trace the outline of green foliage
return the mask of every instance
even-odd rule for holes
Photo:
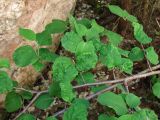
[[[10,68],[10,63],[8,59],[6,58],[0,58],[0,68]]]
[[[105,30],[103,34],[104,35],[106,35],[110,43],[111,43],[116,46],[117,46],[122,42],[123,38],[122,36],[114,32],[107,30]]]
[[[47,118],[45,119],[47,120],[57,120],[55,117],[51,116]]]
[[[24,91],[20,92],[20,94],[21,95],[23,99],[30,100],[33,96],[33,94],[31,92],[27,91]]]
[[[122,48],[118,48],[119,51],[122,56],[127,57],[129,56],[130,51],[121,49]]]
[[[74,64],[70,58],[66,57],[58,57],[55,61],[52,68],[53,70],[53,79],[56,81],[60,81],[58,82],[65,81],[71,82],[78,74],[77,70],[76,69]]]
[[[124,58],[121,59],[122,62],[120,66],[119,64],[119,68],[122,70],[120,71],[124,71],[126,73],[131,74],[133,69],[133,63],[130,59]]]
[[[8,112],[14,112],[21,108],[22,106],[22,99],[20,95],[14,91],[10,92],[9,92],[6,97],[5,102],[5,108],[7,111]]]
[[[86,26],[85,26],[82,24],[78,23],[74,17],[72,16],[70,16],[69,21],[71,25],[71,26],[75,32],[80,36],[78,37],[82,37],[86,34],[87,30]]]
[[[149,109],[143,109],[133,114],[133,118],[135,118],[132,120],[158,120],[158,117],[155,113],[155,112]]]
[[[47,62],[54,62],[55,60],[58,56],[58,55],[50,51],[49,49],[45,48],[40,48],[39,50],[39,54],[40,60]]]
[[[123,98],[119,95],[117,95],[111,92],[107,92],[105,93],[104,93],[98,96],[98,99],[97,99],[99,103],[105,106],[107,106],[115,110],[116,114],[121,115],[123,115],[127,113],[128,111],[127,107]]]
[[[88,106],[88,102],[84,100],[79,99],[75,101],[74,101],[71,106],[72,107],[68,108],[66,112],[64,113],[63,120],[87,120],[87,116],[88,114],[87,110],[89,105]]]
[[[117,118],[112,116],[113,117],[108,116],[104,114],[100,114],[102,115],[99,115],[98,120],[119,120]]]
[[[96,82],[95,77],[95,71],[96,66],[101,65],[109,70],[117,69],[128,74],[132,74],[134,63],[143,60],[145,55],[149,62],[155,65],[159,63],[158,55],[152,46],[147,45],[148,48],[143,51],[137,46],[126,48],[128,50],[124,50],[121,46],[123,40],[122,36],[99,25],[95,20],[84,19],[78,20],[72,16],[70,16],[69,21],[54,20],[45,27],[45,30],[39,33],[35,33],[31,30],[23,28],[19,28],[19,34],[26,39],[31,41],[35,39],[36,45],[34,49],[28,45],[22,46],[16,49],[13,54],[13,59],[17,66],[24,67],[31,65],[39,72],[42,71],[46,63],[53,64],[52,69],[52,74],[53,78],[47,92],[44,93],[39,96],[34,103],[37,108],[44,110],[50,107],[54,100],[54,98],[62,98],[65,102],[69,102],[66,105],[70,106],[65,112],[63,116],[63,120],[87,120],[89,104],[85,99],[76,99],[76,93],[73,89],[72,83],[80,85]],[[116,87],[123,92],[119,95],[112,92],[107,92],[99,95],[97,100],[100,104],[110,108],[111,111],[104,111],[108,115],[102,114],[98,117],[98,120],[158,120],[158,118],[154,111],[147,109],[142,109],[138,107],[141,102],[139,97],[131,93],[127,93],[123,86],[121,85]],[[27,90],[16,89],[18,86],[17,82],[11,80],[5,71],[5,70],[10,68],[9,60],[4,58],[0,58],[0,94],[7,93],[5,103],[5,107],[8,112],[14,112],[21,108],[23,104],[23,101],[29,101],[33,96],[34,92]],[[134,36],[140,44],[149,44],[152,40],[144,31],[142,26],[135,17],[119,7],[114,5],[108,5],[109,10],[113,13],[124,19],[129,21],[132,25],[134,29]],[[55,33],[62,33],[61,44],[62,50],[66,51],[67,55],[60,56],[52,52],[49,48],[51,48],[53,38]],[[160,86],[159,78],[155,77],[152,81],[153,87],[153,94],[159,98],[160,98],[160,94],[159,90]],[[107,88],[107,85],[99,85],[95,86],[89,87],[91,91],[95,93]],[[17,120],[33,120],[37,119],[33,115],[24,113]],[[45,120],[57,120],[52,115]]]
[[[73,99],[74,97],[75,99],[75,93],[73,92],[73,88],[70,82],[66,81],[62,81],[61,83],[60,81],[61,95],[61,96],[63,99],[64,100],[67,102],[71,102]]]
[[[94,38],[98,36],[100,36],[98,35],[104,31],[104,28],[102,26],[98,25],[96,21],[94,20],[92,20],[91,22],[91,26],[93,26],[89,29],[88,30],[86,33],[86,39],[89,40]]]
[[[147,36],[145,32],[143,30],[143,26],[140,24],[136,22],[133,22],[132,25],[134,28],[134,36],[136,39],[137,40],[141,43],[143,44],[147,44],[151,42],[153,40],[151,38]]]
[[[35,40],[36,40],[36,35],[32,30],[23,28],[19,28],[19,34],[23,37],[28,40],[32,40],[30,41]]]
[[[155,65],[159,63],[158,56],[153,47],[150,47],[145,50],[147,59],[153,64]]]
[[[34,116],[31,114],[25,113],[21,115],[17,120],[36,120],[35,116]]]
[[[17,65],[21,67],[25,67],[25,66],[35,63],[38,59],[38,57],[36,53],[32,47],[28,45],[24,45],[26,46],[22,46],[15,50],[13,54],[13,59],[16,64]]]
[[[38,60],[38,61],[31,65],[35,68],[35,70],[39,72],[40,71],[46,66],[42,63],[42,62]]]
[[[46,93],[41,95],[40,95],[36,101],[35,102],[35,106],[40,109],[44,110],[48,108],[49,106],[50,108],[50,106],[54,100],[48,93]]]
[[[102,47],[100,51],[100,59],[104,65],[105,65],[110,69],[115,68],[115,67],[120,65],[122,63],[121,58],[121,54],[119,52],[118,48],[112,44],[108,44],[103,46]]]
[[[152,87],[153,93],[156,97],[160,98],[160,82],[156,82]]]
[[[133,47],[129,54],[129,59],[131,59],[133,61],[138,61],[143,60],[144,56],[144,54],[142,50],[138,47],[134,47],[134,49]]]
[[[78,45],[82,40],[78,35],[79,34],[77,34],[73,31],[69,32],[67,32],[62,38],[61,40],[62,44],[63,47],[67,50],[74,53],[76,52],[76,49]]]
[[[89,28],[87,29],[91,28],[91,21],[90,20],[86,18],[81,18],[83,19],[77,20],[78,25],[79,24],[82,24],[83,25],[87,28]]]
[[[0,71],[0,94],[7,92],[13,89],[13,84],[12,80],[11,80],[6,72],[2,71]]]
[[[61,97],[66,101],[70,102],[75,96],[72,90],[72,88],[71,81],[78,75],[78,71],[76,70],[75,66],[71,60],[70,58],[64,57],[58,57],[55,61],[52,68],[53,68],[53,79],[58,82],[59,82],[59,83],[61,90]]]
[[[76,80],[79,85],[81,85],[87,83],[94,83],[95,82],[94,75],[90,72],[86,72],[88,73],[81,74],[77,76]]]
[[[127,20],[131,22],[138,22],[137,18],[132,15],[129,14],[126,10],[122,10],[119,6],[113,5],[108,5],[109,10],[114,14],[119,15],[117,16],[124,18],[122,19]]]
[[[127,94],[125,98],[126,102],[130,108],[135,108],[140,105],[141,101],[140,103],[140,98],[131,93],[130,93],[128,94]]]
[[[49,34],[62,33],[67,29],[67,23],[64,21],[56,19],[55,19],[51,22],[53,23],[48,24],[45,28],[45,32],[46,30]]]
[[[76,68],[80,71],[85,71],[90,70],[90,69],[95,67],[97,62],[98,62],[98,58],[96,54],[95,49],[93,45],[92,41],[88,41],[90,42],[80,42],[78,46],[77,47],[75,55],[76,53]]]
[[[51,45],[52,45],[52,39],[51,34],[47,31],[42,31],[41,33],[37,33],[36,36],[36,43],[37,41],[38,45],[43,46],[48,45],[46,46]]]
[[[49,95],[52,96],[56,96],[60,97],[61,95],[61,90],[59,82],[56,81],[52,82],[52,83],[49,87]]]

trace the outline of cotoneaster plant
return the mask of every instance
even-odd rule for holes
[[[22,46],[16,49],[13,54],[13,59],[16,65],[20,67],[25,67],[31,64],[38,72],[42,70],[47,62],[52,63],[52,72],[53,74],[51,86],[48,86],[48,90],[38,92],[24,89],[19,89],[17,83],[11,79],[5,71],[6,67],[8,70],[10,66],[8,60],[3,58],[0,59],[0,94],[7,93],[5,101],[5,108],[9,113],[19,111],[17,110],[24,109],[16,116],[15,120],[36,120],[35,116],[26,112],[29,106],[33,104],[39,109],[45,110],[54,104],[55,98],[60,98],[67,103],[70,107],[61,111],[63,114],[63,120],[88,120],[89,105],[90,107],[89,100],[97,95],[98,95],[97,102],[110,110],[107,114],[103,113],[98,116],[98,120],[158,120],[157,116],[152,110],[145,108],[143,109],[139,107],[141,103],[141,98],[131,93],[130,93],[123,88],[123,84],[132,80],[158,74],[160,73],[159,71],[152,72],[145,74],[149,71],[144,71],[140,74],[132,76],[123,80],[105,81],[96,82],[94,75],[91,70],[96,68],[99,63],[106,67],[106,69],[111,70],[116,69],[129,75],[132,75],[133,67],[135,62],[141,61],[145,58],[153,65],[159,64],[158,56],[153,47],[149,44],[153,40],[144,32],[143,27],[139,22],[136,17],[131,15],[126,11],[115,5],[106,5],[112,13],[117,15],[127,21],[132,25],[135,39],[139,42],[140,45],[145,45],[148,47],[144,50],[137,46],[134,47],[130,50],[125,50],[120,47],[120,44],[124,41],[122,36],[103,27],[97,24],[95,20],[84,19],[78,20],[71,15],[67,21],[58,20],[54,20],[49,24],[45,28],[41,33],[36,33],[31,30],[24,28],[19,28],[19,34],[25,39],[29,41],[34,41],[38,47],[34,48],[29,45]],[[59,33],[63,34],[61,41],[61,46],[73,56],[71,57],[58,55],[49,50],[46,46],[52,46],[52,35]],[[87,98],[81,99],[77,97],[76,87],[77,88],[83,87],[87,85],[94,94]],[[160,99],[160,85],[159,78],[154,77],[153,84],[153,94]],[[111,89],[114,87],[122,90],[122,93],[118,94],[111,92],[103,92]],[[52,116],[48,116],[45,120],[56,120],[56,118],[60,113],[58,113]],[[101,41],[101,37],[105,36],[109,40],[105,43]],[[24,100],[30,101],[29,105],[23,108]],[[77,81],[77,86],[72,86],[72,81]],[[155,70],[160,67],[155,66]],[[113,84],[105,84],[109,82]]]

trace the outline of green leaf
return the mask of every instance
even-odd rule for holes
[[[46,120],[58,120],[53,116],[49,116],[51,117],[47,117]]]
[[[48,91],[49,89],[49,95],[52,96],[56,96],[60,97],[61,95],[61,89],[59,83],[60,82],[54,81],[53,81],[51,85],[50,84]]]
[[[40,109],[44,110],[48,108],[49,106],[50,108],[50,106],[53,102],[54,101],[53,97],[52,97],[47,93],[40,95],[36,101],[35,102],[35,106]]]
[[[95,20],[92,20],[91,23],[92,27],[86,32],[86,39],[89,40],[94,38],[98,36],[100,36],[98,35],[104,31],[104,28],[101,26],[97,24]]]
[[[34,95],[30,92],[26,91],[22,91],[21,93],[20,91],[20,95],[21,95],[23,99],[30,100],[33,96]]]
[[[98,36],[94,38],[93,38],[87,41],[92,41],[93,44],[96,50],[96,52],[100,52],[98,51],[102,48],[100,47],[104,44],[100,41],[100,37]]]
[[[138,22],[137,18],[132,15],[130,15],[127,11],[122,9],[118,6],[114,5],[108,5],[109,10],[114,14],[119,15],[117,16],[124,18],[122,19],[127,20],[131,22]]]
[[[42,69],[46,66],[42,63],[40,62],[42,61],[38,61],[33,64],[32,65],[35,69],[35,70],[39,72],[39,71],[44,70]]]
[[[102,114],[98,116],[98,120],[120,120],[115,117],[111,116],[111,117],[104,114]]]
[[[9,59],[5,58],[0,58],[0,68],[10,68],[10,64]]]
[[[131,74],[133,69],[133,62],[131,60],[126,58],[122,58],[121,60],[122,62],[120,66],[117,66],[121,69],[120,70],[125,72],[126,73]]]
[[[70,109],[69,107],[65,113],[64,112],[63,120],[87,120],[88,111],[87,110],[88,107],[84,101],[80,100],[79,100],[75,102],[71,105]]]
[[[128,94],[127,94],[125,99],[126,101],[126,102],[130,108],[135,108],[140,105],[141,101],[140,102],[140,98],[135,95],[131,93],[130,93]]]
[[[14,112],[21,108],[22,106],[22,100],[20,95],[13,91],[11,92],[9,92],[6,97],[5,102],[5,107],[8,113],[9,112]]]
[[[128,110],[125,103],[123,98],[121,98],[123,97],[115,94],[116,93],[109,92],[105,92],[107,93],[104,93],[98,96],[98,99],[97,99],[99,103],[105,106],[107,106],[114,109],[117,114],[119,115],[123,115],[127,113],[128,111]]]
[[[86,34],[87,30],[86,26],[85,26],[82,24],[77,23],[76,19],[72,16],[70,16],[69,21],[73,30],[80,36],[78,37],[82,37]]]
[[[98,58],[95,52],[95,49],[93,45],[92,41],[88,41],[90,42],[80,42],[78,46],[77,45],[76,54],[76,66],[79,71],[86,71],[90,69],[95,67],[98,60]]]
[[[24,67],[31,64],[35,63],[38,59],[38,58],[35,51],[34,50],[31,46],[27,45],[23,46],[22,46],[16,49],[13,54],[13,59],[16,64],[17,65],[21,67]]]
[[[118,120],[138,120],[138,119],[134,119],[134,116],[129,114],[125,115],[123,115],[118,118]],[[139,120],[140,120],[141,119],[139,119]]]
[[[75,32],[71,31],[72,32],[67,32],[62,38],[61,40],[62,44],[63,47],[67,50],[71,52],[75,53],[76,49],[78,45],[82,40]]]
[[[36,40],[39,46],[40,45],[41,46],[45,45],[49,46],[47,45],[52,45],[52,39],[51,34],[47,31],[42,31],[41,33],[37,33],[36,36]]]
[[[133,61],[138,61],[143,60],[144,56],[144,54],[142,50],[138,47],[134,47],[134,49],[133,47],[129,54],[129,59],[131,59]]]
[[[78,74],[78,72],[75,67],[73,63],[70,58],[64,57],[60,57],[56,59],[53,65],[53,79],[58,82],[59,82],[61,90],[61,96],[65,101],[70,102],[75,96],[74,92],[73,94],[73,89],[71,83],[71,82]]]
[[[93,74],[90,72],[85,72],[87,73],[79,74],[76,78],[76,80],[79,86],[80,85],[89,83],[93,83],[96,82],[96,81]],[[90,87],[92,92],[96,93],[97,92],[107,87],[106,85],[102,85],[98,86]]]
[[[151,83],[154,84],[158,82],[160,82],[160,77],[156,76],[158,75],[154,75],[152,76],[151,77]]]
[[[91,28],[91,21],[90,20],[86,18],[81,18],[83,19],[77,20],[78,25],[79,24],[82,24],[83,25],[87,28],[89,28],[87,29]]]
[[[0,71],[0,94],[4,93],[13,89],[13,84],[12,80],[11,80],[6,72],[2,71]]]
[[[155,83],[152,87],[153,94],[157,97],[160,98],[160,82],[156,82],[158,83]]]
[[[130,52],[130,51],[119,48],[118,49],[119,51],[122,56],[127,57],[128,57],[128,56]]]
[[[116,46],[117,46],[122,42],[123,38],[122,36],[114,32],[107,30],[105,30],[103,34],[104,35],[106,35],[110,43],[111,43]]]
[[[75,66],[70,58],[66,57],[58,57],[55,61],[52,68],[53,72],[53,79],[56,81],[62,82],[60,81],[66,81],[70,82],[78,75],[78,71],[76,70]]]
[[[30,30],[31,29],[19,28],[19,34],[23,37],[28,40],[36,40],[36,33],[35,35],[34,31]]]
[[[90,72],[86,72],[88,73],[81,74],[77,76],[76,80],[80,86],[81,85],[87,83],[94,83],[95,82],[94,75]]]
[[[39,51],[39,56],[42,61],[52,62],[56,61],[55,60],[58,56],[58,55],[50,51],[49,49],[45,48],[40,48]]]
[[[151,42],[153,40],[149,37],[148,37],[146,33],[144,32],[143,27],[141,24],[134,22],[133,21],[132,25],[134,28],[134,36],[136,39],[138,41],[143,44],[147,44]]]
[[[85,35],[87,31],[87,29],[84,25],[80,24],[75,24],[75,27],[76,31],[80,37],[86,36]]]
[[[16,81],[12,81],[13,85],[13,87],[18,87],[18,82]]]
[[[132,120],[158,120],[158,117],[155,113],[155,112],[149,109],[143,109],[133,114],[133,118],[135,118]]]
[[[110,69],[111,69],[121,64],[122,60],[121,62],[121,54],[119,52],[118,48],[112,44],[108,44],[103,46],[102,47],[100,51],[100,58],[101,62],[105,65]]]
[[[107,85],[98,85],[100,86],[95,86],[91,87],[91,91],[95,93],[96,93],[108,87]]]
[[[71,84],[72,83],[70,83],[67,81],[64,81],[60,82],[61,93],[61,97],[62,97],[64,101],[69,102],[70,102],[74,99],[72,98],[75,98],[75,93],[73,92],[73,88]]]
[[[77,23],[76,19],[72,16],[70,16],[69,21],[73,30],[80,36],[78,37],[82,37],[86,34],[87,30],[86,26],[82,24]]]
[[[24,113],[16,120],[36,120],[35,116],[31,115],[33,114]]]
[[[153,64],[155,65],[159,63],[158,56],[153,47],[150,47],[145,50],[147,59]]]
[[[45,28],[46,31],[50,34],[60,33],[64,32],[67,28],[67,23],[66,22],[62,20],[55,19],[51,22],[53,23],[48,24]]]

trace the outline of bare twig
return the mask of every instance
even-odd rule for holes
[[[158,18],[156,18],[156,22],[159,28],[160,28],[160,23],[158,22]]]
[[[23,109],[24,110],[20,112],[13,120],[15,120],[28,110],[28,109],[36,100],[43,92],[38,92],[40,93],[37,93],[30,103]]]
[[[24,88],[18,88],[14,87],[15,90],[24,91],[31,92],[29,93],[36,94],[40,92],[40,91],[28,90]]]
[[[81,85],[76,86],[73,88],[79,88],[89,86],[93,86],[107,84],[111,84],[120,83],[126,81],[128,84],[128,82],[133,80],[142,78],[154,75],[159,74],[160,74],[160,71],[153,71],[148,73],[142,74],[138,74],[125,78],[114,80],[105,80],[92,83],[89,83]]]
[[[101,91],[91,95],[86,98],[88,100],[89,100],[106,91],[112,90],[113,89],[119,84],[123,84],[125,80],[126,84],[127,83],[132,81],[138,79],[154,75],[159,74],[160,74],[160,71],[155,71],[149,72],[150,70],[151,69],[146,69],[148,70],[145,70],[141,72],[140,73],[126,78],[114,80],[111,80],[107,81],[109,80],[100,81],[98,82],[85,84],[72,87],[75,88],[73,89],[89,86],[93,86],[107,84],[115,84],[113,85],[112,85]],[[25,91],[29,91],[33,93],[36,93],[35,97],[32,100],[23,110],[24,111],[22,111],[12,120],[15,120],[24,113],[28,110],[28,109],[35,101],[41,94],[49,92],[47,91],[49,90],[39,91],[41,92],[27,90]],[[65,109],[61,111],[60,111],[55,114],[55,116],[57,116],[61,114],[63,114],[66,109]],[[158,66],[152,67],[152,70],[155,70],[160,68],[160,65],[156,65]],[[26,89],[17,88],[20,90],[24,90]],[[148,71],[149,73],[147,73]],[[135,84],[134,82],[133,84]]]
[[[116,85],[113,85],[102,90],[96,93],[89,96],[84,99],[89,100],[90,100],[103,93],[107,91],[112,90],[116,87],[117,87],[118,84],[114,84]],[[62,114],[66,111],[66,109],[62,109],[64,110],[59,111],[53,115],[55,116],[53,117],[56,117]]]

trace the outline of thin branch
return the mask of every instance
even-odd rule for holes
[[[40,92],[40,91],[28,90],[24,88],[18,88],[14,87],[15,90],[25,91],[29,92],[33,94],[36,94]]]
[[[101,81],[94,83],[90,83],[82,85],[75,86],[73,87],[74,89],[88,86],[102,85],[105,84],[115,84],[101,91],[91,95],[86,98],[88,100],[89,100],[106,91],[108,91],[115,88],[118,84],[119,82],[119,84],[123,84],[125,80],[127,83],[136,79],[138,79],[154,75],[159,74],[160,74],[160,71],[154,71],[147,73],[145,73],[151,70],[149,69],[146,70],[141,72],[140,73],[126,78],[114,80],[109,80],[109,81],[107,80]],[[20,112],[13,120],[15,120],[24,113],[28,110],[28,109],[35,101],[41,94],[46,93],[49,91],[47,90],[43,91],[39,91],[41,92],[33,91],[29,91],[32,92],[36,93],[35,97],[32,100],[25,108],[26,109],[22,109],[24,110]],[[65,109],[61,111],[60,111],[55,114],[55,116],[57,116],[63,113],[64,113]],[[152,67],[152,70],[155,70],[160,68],[160,65],[156,65],[158,66]],[[20,90],[24,90],[26,89],[17,88]],[[26,91],[28,91],[27,89]]]
[[[117,87],[118,84],[114,84],[116,85],[113,85],[104,89],[100,91],[85,98],[86,100],[90,100],[103,93],[107,91],[113,90],[113,89]],[[53,115],[55,116],[53,117],[56,117],[64,113],[67,109],[62,109],[64,110],[59,111]]]
[[[23,109],[24,110],[20,112],[13,120],[15,120],[28,110],[28,109],[36,100],[42,93],[43,92],[38,92],[40,93],[37,93],[30,103]]]
[[[92,83],[89,83],[81,85],[76,86],[73,88],[79,88],[89,86],[93,86],[107,84],[111,84],[120,83],[125,81],[128,82],[133,80],[142,78],[154,75],[159,74],[160,74],[160,71],[155,71],[151,72],[143,74],[138,74],[125,78],[114,80],[105,80]]]

